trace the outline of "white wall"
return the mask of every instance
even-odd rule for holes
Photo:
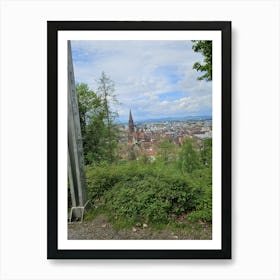
[[[1,0],[0,5],[1,33],[1,97],[0,101],[1,127],[0,226],[0,279],[179,279],[280,279],[279,258],[280,251],[279,210],[279,76],[279,17],[280,5],[279,1],[171,1],[112,2],[108,1],[13,1]],[[233,171],[232,199],[233,203],[233,260],[173,260],[115,261],[79,260],[51,261],[46,259],[46,178],[46,68],[46,20],[231,20],[233,29],[233,96],[232,100],[233,112]]]

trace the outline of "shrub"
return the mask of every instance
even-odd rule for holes
[[[140,162],[133,161],[122,164],[112,164],[114,165],[105,164],[98,166],[87,166],[86,172],[87,180],[87,186],[88,190],[89,198],[93,200],[102,196],[104,192],[110,189],[119,182],[123,182],[124,183],[131,180],[141,180],[148,176],[151,176],[155,178],[162,176],[166,171],[162,173],[162,166],[152,163],[146,163]],[[171,169],[170,172],[174,172]]]
[[[200,194],[197,198],[195,202],[195,209],[192,213],[188,214],[188,220],[192,222],[202,221],[205,222],[211,222],[212,220],[212,171],[209,167],[209,169],[196,170],[193,175],[192,174],[193,178],[192,184],[196,187],[195,188],[200,190]]]
[[[206,169],[200,170],[194,170],[191,175],[187,174],[182,175],[175,166],[170,165],[168,166],[162,163],[146,163],[134,161],[119,165],[105,165],[97,167],[87,167],[87,178],[89,199],[94,203],[97,198],[101,198],[104,203],[102,207],[111,220],[119,222],[124,221],[123,225],[131,226],[137,223],[168,223],[170,219],[188,213],[187,217],[189,221],[211,221],[212,215],[212,177],[211,170]]]
[[[196,222],[200,221],[205,222],[211,222],[212,220],[212,209],[206,208],[206,209],[194,211],[189,214],[188,216],[188,220],[192,222]]]
[[[105,204],[105,210],[110,216],[112,220],[120,219],[129,221],[131,224],[139,222],[160,223],[167,223],[172,216],[181,214],[187,211],[193,210],[195,206],[195,198],[199,192],[191,187],[186,179],[182,178],[162,177],[159,178],[149,175],[141,179],[135,177],[128,181],[117,183],[114,188],[108,191],[104,194]]]
[[[195,146],[193,139],[188,139],[184,141],[180,151],[179,154],[179,167],[183,173],[186,172],[191,173],[195,170],[199,169],[200,167],[199,156],[199,152],[198,152],[196,147]]]

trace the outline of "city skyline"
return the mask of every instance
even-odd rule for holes
[[[190,116],[212,116],[212,82],[202,81],[197,80],[199,73],[192,69],[193,64],[197,61],[203,62],[203,58],[201,54],[192,52],[192,41],[178,41],[72,41],[72,49],[75,77],[76,83],[87,83],[90,89],[95,91],[97,88],[97,81],[103,70],[115,84],[115,93],[120,104],[118,107],[114,108],[118,113],[119,117],[118,121],[123,122],[128,120],[129,110],[132,110],[135,121],[143,121],[147,119],[174,118],[182,118]]]
[[[203,115],[191,116],[167,117],[149,118],[151,119],[147,118],[139,119],[141,118],[135,119],[134,116],[133,112],[130,108],[128,111],[127,118],[122,120],[120,120],[116,123],[123,124],[127,124],[129,121],[129,116],[131,111],[131,113],[135,124],[146,123],[151,123],[156,122],[154,123],[163,122],[184,121],[191,121],[208,120],[212,120],[212,115]]]

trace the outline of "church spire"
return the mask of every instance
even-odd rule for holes
[[[128,136],[129,142],[133,142],[132,141],[134,137],[135,129],[132,115],[131,110],[130,108],[129,119],[128,125],[129,131]]]
[[[129,117],[129,122],[133,122],[132,113],[131,114],[131,110],[130,108]]]

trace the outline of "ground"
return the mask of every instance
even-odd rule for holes
[[[171,228],[167,227],[164,229],[156,230],[151,228],[148,224],[144,224],[136,226],[130,229],[116,229],[108,222],[107,218],[103,215],[99,215],[91,221],[77,222],[68,224],[68,239],[81,240],[98,240],[102,239],[105,240],[130,240],[144,239],[173,240],[179,239],[192,240],[211,239],[212,233],[212,228],[211,224],[205,223],[188,224],[181,228]]]

